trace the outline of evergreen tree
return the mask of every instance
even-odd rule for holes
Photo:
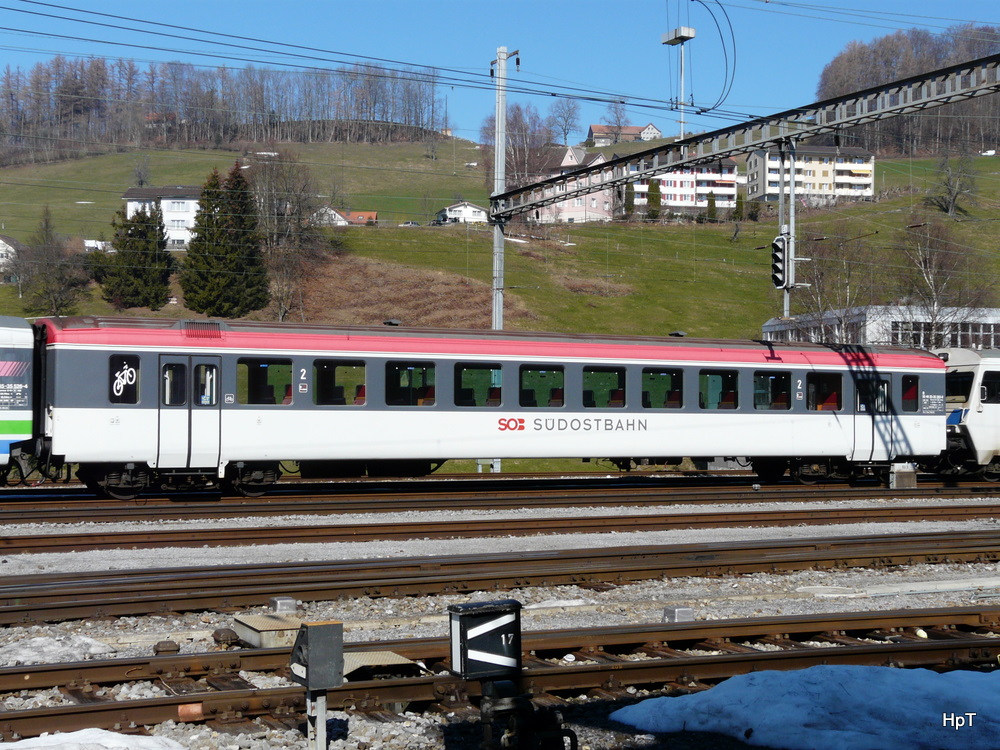
[[[235,273],[234,286],[239,288],[233,290],[228,303],[233,311],[225,317],[241,317],[251,312],[265,308],[269,302],[269,287],[267,269],[262,247],[262,239],[258,229],[257,203],[250,185],[238,161],[231,170],[223,185],[223,201],[230,243],[229,253],[232,260],[231,270]]]
[[[53,315],[67,315],[74,313],[76,303],[86,290],[89,279],[83,267],[83,256],[72,251],[65,240],[56,234],[49,207],[44,206],[38,226],[27,246],[18,252],[10,267],[18,279],[19,292],[23,292],[23,304],[26,312]]]
[[[730,217],[731,221],[740,222],[745,218],[746,211],[745,210],[745,197],[743,191],[738,191],[736,196],[735,205]]]
[[[660,180],[655,178],[650,180],[647,196],[647,204],[646,217],[648,221],[656,222],[660,219],[661,197]]]
[[[718,219],[718,212],[715,193],[714,192],[710,192],[707,198],[706,218],[709,223],[716,223]]]
[[[224,243],[224,229],[222,225],[222,190],[221,179],[217,169],[213,169],[202,189],[199,199],[199,206],[180,281],[184,294],[186,307],[197,312],[207,312],[213,308],[214,301],[222,296],[230,280],[220,260]]]
[[[626,184],[624,202],[624,216],[627,221],[630,221],[634,212],[635,204],[635,195],[633,183]]]
[[[254,199],[240,166],[237,162],[223,182],[214,169],[202,189],[192,237],[181,278],[186,307],[216,317],[237,318],[264,307],[268,304],[268,282],[257,227],[257,217]]]
[[[160,207],[155,203],[150,211],[142,207],[129,218],[124,208],[117,213],[112,223],[114,234],[111,243],[116,252],[107,258],[102,280],[103,298],[119,310],[134,307],[146,307],[157,311],[168,301],[170,294],[169,279],[175,267],[173,258],[166,249],[167,240]]]

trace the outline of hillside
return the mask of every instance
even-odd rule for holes
[[[512,226],[506,253],[506,326],[512,328],[665,335],[679,329],[692,336],[731,337],[759,336],[761,322],[781,311],[781,297],[769,282],[769,243],[778,230],[773,219],[743,223],[737,232],[733,224],[609,225],[564,225],[521,230]],[[464,226],[397,228],[402,220],[426,221],[436,210],[461,198],[485,205],[488,195],[481,169],[464,166],[482,159],[472,143],[457,141],[439,145],[436,159],[428,158],[422,145],[311,144],[289,146],[311,168],[322,193],[342,196],[351,209],[376,209],[389,226],[336,230],[339,249],[313,274],[302,309],[293,316],[317,322],[377,323],[392,317],[413,325],[489,327],[492,240],[489,228]],[[2,233],[24,241],[33,233],[42,205],[49,205],[58,231],[91,239],[107,234],[122,191],[131,184],[137,154],[117,154],[85,159],[1,170],[0,195]],[[887,196],[878,202],[798,211],[799,237],[829,235],[846,220],[854,236],[879,231],[873,242],[890,243],[893,231],[905,225],[935,175],[935,160],[879,161],[876,188]],[[984,256],[994,271],[1000,232],[996,209],[1000,204],[1000,159],[976,159],[978,207],[969,203],[970,215],[948,223],[961,247]],[[227,170],[240,154],[223,151],[151,151],[145,152],[153,184],[201,184],[212,167]],[[0,313],[22,314],[14,288],[0,286]],[[98,313],[111,311],[95,296],[80,311]],[[172,316],[185,315],[184,307],[171,305],[160,313]]]

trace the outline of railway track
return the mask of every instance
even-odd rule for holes
[[[58,553],[77,551],[182,547],[210,547],[298,543],[362,542],[380,540],[445,539],[563,534],[646,532],[679,529],[788,526],[919,521],[961,521],[1000,517],[1000,504],[905,506],[726,512],[561,517],[557,518],[471,519],[447,521],[321,525],[291,525],[213,529],[175,529],[82,533],[76,530],[62,534],[25,534],[0,537],[0,552],[8,554]]]
[[[1000,649],[1000,608],[978,607],[731,620],[523,633],[520,689],[541,705],[568,705],[564,697],[588,691],[592,697],[607,700],[626,699],[628,687],[673,694],[702,689],[730,676],[763,669],[777,670],[800,669],[819,664],[854,664],[951,669],[967,667],[995,668]],[[33,709],[0,711],[0,738],[6,740],[91,727],[128,731],[168,721],[206,722],[220,731],[242,731],[258,716],[271,726],[295,726],[302,718],[305,694],[297,684],[258,689],[251,680],[260,673],[287,675],[288,649],[259,649],[0,669],[0,695],[58,688],[62,704]],[[448,639],[432,638],[347,644],[345,652],[390,651],[413,663],[373,680],[368,673],[348,673],[346,685],[328,692],[328,707],[372,713],[390,721],[398,710],[450,712],[459,721],[474,717],[481,685],[464,682],[448,672]],[[115,701],[109,686],[138,682],[157,684],[164,697]]]
[[[307,602],[352,597],[379,597],[504,590],[518,587],[562,585],[604,586],[665,577],[696,576],[841,567],[878,567],[925,562],[994,562],[1000,559],[1000,537],[992,531],[830,537],[756,542],[613,547],[507,554],[475,554],[429,557],[407,557],[279,564],[172,568],[0,577],[0,625],[109,616],[150,614],[262,605],[278,592]]]
[[[625,486],[577,486],[527,490],[507,487],[486,492],[470,489],[429,492],[403,483],[389,490],[382,484],[377,492],[338,494],[307,492],[293,495],[285,494],[252,499],[209,494],[143,498],[135,501],[97,500],[79,492],[57,494],[0,491],[0,524],[184,520],[260,516],[359,514],[393,511],[470,510],[517,510],[526,508],[641,507],[686,504],[805,502],[866,499],[959,500],[1000,495],[1000,485],[986,483],[949,486],[937,483],[908,490],[894,490],[873,486],[860,488],[831,485],[788,485],[765,487],[755,490],[750,486],[700,487],[656,486],[641,482]]]

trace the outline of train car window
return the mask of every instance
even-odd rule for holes
[[[217,390],[217,367],[213,365],[199,364],[194,367],[194,384],[196,391],[194,404],[200,406],[214,406],[218,403]]]
[[[644,368],[642,372],[642,402],[643,408],[683,408],[683,385],[682,370],[667,368]]]
[[[994,371],[987,371],[983,373],[981,391],[981,402],[987,404],[996,404],[1000,403],[1000,372]]]
[[[712,410],[723,409],[737,409],[739,405],[738,390],[738,370],[701,370],[699,374],[699,408]]]
[[[177,363],[168,363],[163,365],[161,376],[161,403],[166,406],[181,406],[187,404],[186,383],[186,365]]]
[[[564,372],[562,366],[521,366],[519,373],[519,405],[524,408],[545,407],[561,407],[565,404],[564,389]]]
[[[789,410],[791,406],[790,392],[791,388],[791,373],[786,371],[775,372],[767,370],[754,372],[754,408],[758,410]]]
[[[945,386],[946,384],[946,403],[964,403],[968,401],[970,397],[974,378],[974,373],[971,371],[952,371],[946,373]]]
[[[919,395],[920,391],[919,386],[919,376],[905,375],[902,378],[902,412],[918,412],[920,409]]]
[[[501,383],[502,369],[500,364],[484,364],[456,363],[454,379],[455,387],[454,402],[456,406],[465,407],[499,407],[501,403]]]
[[[583,368],[583,407],[588,408],[624,408],[626,404],[625,399],[625,368],[620,368],[587,366]]]
[[[807,373],[806,383],[807,387],[807,409],[811,410],[832,411],[838,411],[842,409],[843,378],[840,373],[814,373]]]
[[[237,363],[237,402],[241,404],[270,405],[291,403],[292,393],[292,363],[290,359],[260,358],[240,358]]]
[[[135,355],[112,355],[109,359],[109,402],[116,404],[139,404],[139,388],[140,358]]]
[[[435,402],[435,364],[430,362],[419,362],[391,361],[386,364],[386,404],[398,406],[432,406]]]
[[[364,388],[366,381],[366,362],[359,360],[315,360],[313,364],[313,400],[316,405],[359,406],[364,404]],[[356,396],[361,393],[360,399]]]
[[[865,379],[857,380],[856,388],[857,396],[857,412],[862,413],[885,414],[890,412],[889,381],[878,379]]]

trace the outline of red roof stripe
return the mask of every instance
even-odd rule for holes
[[[220,338],[195,338],[179,329],[138,330],[133,328],[59,329],[49,326],[48,345],[75,345],[124,349],[138,347],[155,349],[297,351],[335,354],[340,351],[378,354],[427,356],[442,355],[497,357],[528,357],[558,361],[565,359],[610,359],[724,362],[779,366],[813,365],[893,368],[897,367],[942,370],[947,366],[934,355],[901,349],[897,352],[875,351],[868,355],[824,349],[798,350],[794,348],[738,345],[732,347],[674,343],[652,344],[647,342],[623,343],[548,340],[542,341],[485,338],[403,335],[332,334],[222,331]]]

